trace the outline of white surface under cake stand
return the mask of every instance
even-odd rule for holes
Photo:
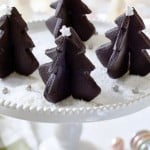
[[[43,150],[48,150],[51,148],[54,150],[77,150],[79,145],[80,138],[82,131],[82,123],[88,122],[92,122],[108,120],[120,117],[134,113],[139,111],[149,106],[150,106],[150,93],[148,94],[147,92],[147,94],[140,96],[136,99],[127,101],[119,99],[118,100],[111,103],[107,102],[107,104],[99,105],[101,104],[87,105],[77,105],[69,107],[61,105],[58,107],[52,107],[47,105],[43,107],[44,106],[38,106],[30,104],[26,105],[22,104],[24,103],[19,103],[22,99],[19,99],[18,103],[16,102],[12,100],[11,101],[0,99],[0,114],[6,115],[12,117],[24,120],[32,121],[36,122],[55,123],[61,124],[60,125],[56,134],[56,138],[50,139],[46,142],[45,141],[45,145],[47,145],[47,149],[40,149]],[[35,34],[35,37],[37,37],[37,30],[36,32],[37,28],[40,36],[43,31],[43,27],[39,31],[39,27],[43,26],[43,22],[37,24],[37,22],[35,25],[33,22],[30,26],[30,32],[32,29],[32,34],[36,33]],[[113,96],[112,99],[114,99]]]

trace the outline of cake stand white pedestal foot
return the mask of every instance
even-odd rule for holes
[[[40,146],[39,150],[47,150],[51,149],[56,150],[78,150],[79,148],[80,139],[82,131],[82,124],[75,123],[75,124],[73,123],[71,124],[64,124],[58,125],[56,132],[56,137],[50,138],[43,142]]]

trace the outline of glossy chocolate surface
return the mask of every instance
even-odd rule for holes
[[[34,44],[30,37],[28,36],[27,31],[27,25],[15,7],[13,7],[11,11],[11,15],[7,15],[2,17],[0,20],[1,37],[0,40],[0,54],[1,52],[0,59],[0,77],[3,78],[7,77],[9,74],[15,71],[16,72],[23,75],[28,75],[34,72],[37,68],[39,64],[38,63],[38,62],[32,53],[32,49],[34,46]]]
[[[61,101],[68,97],[72,95],[75,99],[82,99],[86,101],[90,101],[100,93],[100,89],[96,83],[92,78],[90,74],[95,68],[93,64],[90,61],[85,55],[85,47],[81,40],[73,29],[71,29],[72,36],[68,37],[64,36],[66,37],[59,36],[56,40],[57,47],[55,49],[47,50],[46,53],[49,57],[53,59],[52,63],[45,64],[40,67],[39,71],[41,76],[43,80],[46,84],[44,95],[47,100],[54,103]]]
[[[106,37],[110,39],[112,41],[104,45],[100,46],[96,52],[98,57],[101,62],[107,69],[107,71],[110,77],[115,78],[119,78],[126,74],[129,71],[130,74],[144,76],[150,73],[150,57],[147,52],[148,51],[145,50],[150,49],[150,39],[141,31],[145,29],[145,26],[142,20],[138,14],[137,13],[135,9],[134,10],[134,15],[130,16],[126,16],[125,14],[121,16],[115,21],[117,25],[118,26],[114,28],[107,32],[106,33]]]

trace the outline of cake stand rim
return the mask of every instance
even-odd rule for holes
[[[136,100],[130,101],[123,103],[104,105],[99,106],[83,107],[84,108],[79,107],[73,108],[64,108],[66,107],[55,108],[39,107],[33,107],[29,105],[21,105],[14,103],[12,103],[6,100],[2,100],[0,103],[0,112],[3,116],[4,115],[25,120],[37,122],[57,123],[84,122],[93,122],[109,120],[122,117],[128,115],[135,113],[141,110],[150,106],[150,94],[143,96]]]

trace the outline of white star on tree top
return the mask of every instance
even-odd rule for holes
[[[133,16],[134,14],[134,8],[129,6],[127,6],[126,11],[126,16]]]
[[[64,24],[60,30],[60,32],[61,32],[63,37],[67,36],[67,37],[71,36],[71,32],[69,27],[66,27]]]

